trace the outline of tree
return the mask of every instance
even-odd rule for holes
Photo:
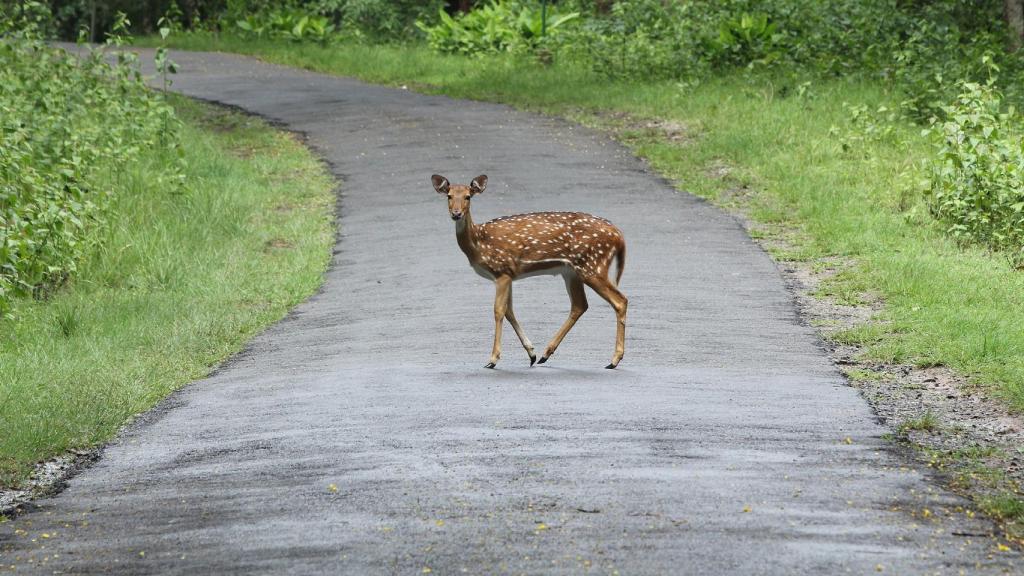
[[[1004,15],[1008,25],[1009,31],[1009,45],[1010,51],[1016,51],[1020,49],[1024,43],[1024,0],[1004,0]]]

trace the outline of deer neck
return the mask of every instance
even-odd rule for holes
[[[459,247],[467,256],[472,262],[479,258],[479,249],[477,241],[477,233],[476,226],[473,224],[470,212],[467,210],[463,218],[456,222],[456,236]]]

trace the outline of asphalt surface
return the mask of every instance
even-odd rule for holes
[[[778,270],[732,217],[671,187],[607,137],[562,122],[493,105],[434,97],[270,65],[238,56],[176,53],[175,91],[240,107],[303,133],[341,181],[340,239],[323,290],[210,377],[184,388],[134,424],[58,496],[38,502],[38,509],[0,526],[0,566],[22,573],[139,574],[410,574],[433,573],[630,574],[1012,573],[1017,554],[996,551],[987,522],[953,511],[964,504],[892,451],[874,414],[825,357],[812,329],[802,324]],[[490,175],[488,190],[473,203],[475,221],[518,212],[549,210],[584,211],[607,217],[624,231],[630,249],[621,287],[630,300],[625,359],[616,371],[602,369],[613,349],[615,324],[611,307],[591,293],[589,310],[547,365],[532,367],[508,327],[499,370],[483,370],[491,346],[493,284],[475,275],[457,246],[445,202],[430,186],[435,171],[460,184],[481,173]],[[514,284],[516,313],[531,340],[542,347],[566,317],[570,305],[560,278],[538,277]]]

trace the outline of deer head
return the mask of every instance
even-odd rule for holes
[[[481,175],[473,179],[469,186],[461,185],[453,185],[443,176],[434,174],[431,178],[434,189],[439,193],[447,196],[449,213],[452,220],[459,221],[470,211],[470,199],[474,196],[483,192],[487,183],[487,175]]]

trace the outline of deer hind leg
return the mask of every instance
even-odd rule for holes
[[[530,365],[533,366],[537,359],[532,343],[526,336],[523,331],[514,314],[513,305],[512,289],[510,285],[508,292],[507,307],[505,317],[509,322],[513,328],[522,345],[526,351],[530,359]]]
[[[538,363],[544,363],[553,354],[564,338],[571,329],[588,308],[588,304],[583,283],[576,274],[572,272],[568,272],[564,276],[567,291],[571,301],[571,308],[569,316],[562,326],[552,339]]]
[[[507,276],[501,276],[495,279],[496,287],[496,292],[494,309],[495,327],[494,341],[490,361],[485,367],[493,369],[500,358],[502,329],[507,310],[509,310],[510,293],[512,279]]]
[[[594,276],[585,280],[586,284],[589,286],[611,305],[615,311],[617,319],[617,327],[615,351],[611,363],[605,368],[614,369],[621,360],[624,354],[624,343],[626,315],[628,300],[618,289],[613,282],[606,277]]]

